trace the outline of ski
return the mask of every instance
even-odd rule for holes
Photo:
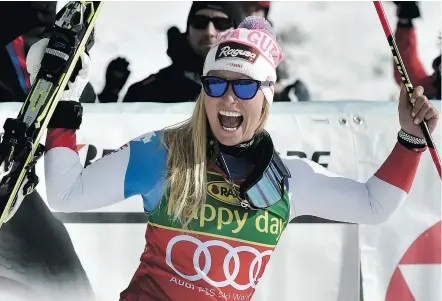
[[[26,175],[28,180],[24,188],[27,194],[33,191],[38,183],[38,179],[35,175],[35,165],[44,152],[44,146],[40,144],[40,140],[71,76],[74,72],[81,54],[89,50],[93,43],[93,29],[104,1],[70,1],[57,13],[53,27],[47,30],[44,36],[49,38],[49,42],[42,60],[40,69],[28,95],[21,108],[16,118],[7,118],[4,124],[4,132],[0,146],[0,229],[9,213],[13,210],[17,200],[17,195]]]

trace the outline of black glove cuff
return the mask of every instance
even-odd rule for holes
[[[397,25],[398,27],[407,28],[411,28],[413,27],[413,23],[412,19],[399,19]]]
[[[59,101],[53,114],[48,124],[48,128],[56,128],[75,129],[75,130],[79,129],[81,124],[82,120],[83,109],[81,103],[74,101]]]

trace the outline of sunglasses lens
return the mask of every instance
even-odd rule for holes
[[[232,27],[233,27],[233,25],[231,21],[227,18],[216,17],[212,19],[212,20],[216,29],[222,31],[224,31]]]
[[[196,15],[192,17],[190,21],[190,25],[196,29],[205,29],[209,23],[211,19],[205,16]]]
[[[203,80],[203,86],[206,93],[211,97],[220,97],[225,93],[227,86],[227,81],[223,79],[214,77],[208,77]]]
[[[194,15],[190,21],[190,25],[194,28],[199,30],[206,29],[210,21],[212,21],[214,25],[214,26],[217,30],[224,31],[232,27],[233,26],[231,21],[227,18],[216,17],[214,18],[210,18],[206,16],[198,15]]]
[[[258,84],[256,81],[248,80],[238,80],[233,84],[233,88],[236,95],[240,98],[244,100],[248,100],[252,98],[256,95],[258,88]]]

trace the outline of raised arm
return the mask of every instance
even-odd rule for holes
[[[315,162],[305,159],[295,159],[285,160],[285,164],[290,169],[292,177],[289,181],[289,187],[291,194],[291,218],[303,215],[311,215],[332,220],[362,224],[374,224],[383,222],[398,208],[405,199],[412,185],[420,159],[421,153],[412,151],[397,143],[390,155],[384,163],[378,170],[367,182],[363,183],[336,175]]]
[[[409,102],[406,90],[402,88],[398,107],[401,130],[398,134],[398,141],[391,153],[374,175],[367,182],[362,183],[346,178],[341,177],[310,161],[301,159],[284,160],[293,177],[289,180],[289,190],[291,194],[291,218],[302,215],[311,215],[333,220],[355,223],[370,224],[380,223],[386,220],[401,204],[405,199],[412,185],[422,152],[426,150],[426,143],[421,130],[418,124],[425,118],[431,134],[436,127],[439,117],[439,113],[423,94],[425,89],[417,85]]]
[[[76,151],[75,131],[71,129],[62,129],[58,128],[48,130],[46,144],[47,152],[45,156],[45,177],[48,202],[53,209],[66,212],[90,210],[111,205],[135,195],[141,195],[144,200],[145,210],[151,210],[160,199],[162,191],[166,157],[166,150],[161,144],[160,132],[153,132],[134,139],[117,151],[98,160],[84,168]]]
[[[149,133],[133,140],[117,151],[103,158],[84,168],[77,153],[76,138],[76,131],[80,127],[82,119],[82,109],[79,100],[88,81],[91,62],[89,56],[83,52],[81,59],[81,68],[77,75],[71,79],[59,102],[49,123],[46,142],[45,167],[45,177],[48,203],[54,209],[67,212],[89,210],[110,205],[135,195],[142,195],[145,209],[149,210],[161,199],[163,175],[165,170],[167,153],[161,142],[161,132]],[[27,57],[27,67],[33,82],[40,67],[40,63],[48,43],[48,39],[42,39],[32,46]]]

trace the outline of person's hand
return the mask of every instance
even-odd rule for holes
[[[83,91],[89,80],[91,61],[89,57],[85,52],[80,57],[81,59],[77,61],[77,65],[72,74],[69,81],[67,86],[61,98],[62,101],[76,101],[78,102]],[[45,53],[46,48],[48,44],[49,40],[48,38],[43,38],[31,46],[28,52],[26,59],[27,70],[30,75],[30,80],[32,86],[40,69],[41,65],[41,61]]]
[[[109,64],[107,68],[106,75],[106,82],[105,87],[113,91],[118,91],[117,95],[125,84],[131,72],[128,68],[129,62],[125,58],[121,57],[117,57],[116,59],[112,60]]]
[[[399,19],[406,19],[410,20],[413,19],[418,18],[421,16],[420,11],[418,4],[418,2],[414,1],[394,1],[395,5],[397,6],[397,10],[396,14]]]
[[[290,96],[289,98],[289,93],[293,90],[295,95],[297,98],[299,102],[304,101],[310,101],[310,95],[308,90],[306,86],[302,81],[298,79],[293,84],[286,86],[280,94],[280,97],[281,101],[291,101]]]
[[[106,80],[105,85],[102,91],[98,96],[100,103],[106,103],[117,102],[119,97],[119,93],[127,81],[130,74],[130,70],[128,69],[129,63],[126,59],[121,57],[117,57],[116,59],[112,60],[109,64],[107,68],[106,75]]]
[[[427,123],[430,133],[432,133],[436,127],[439,117],[439,112],[428,99],[424,94],[424,90],[422,86],[415,87],[410,102],[409,99],[408,94],[404,85],[402,86],[398,108],[400,125],[403,131],[416,137],[425,138],[419,125],[424,119]]]

